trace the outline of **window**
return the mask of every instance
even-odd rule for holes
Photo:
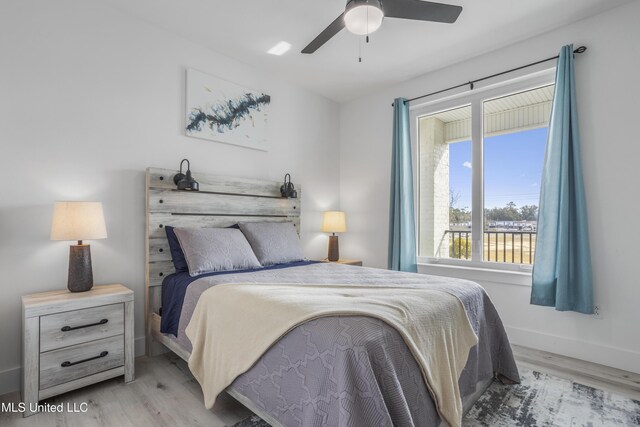
[[[484,168],[484,222],[485,226],[483,260],[487,261],[526,264],[532,264],[534,258],[540,185],[554,85],[547,86],[489,100],[483,103],[484,126],[483,132]]]
[[[418,256],[423,260],[467,264],[490,263],[495,267],[532,265],[535,249],[540,183],[554,87],[551,74],[540,77],[524,79],[516,83],[486,90],[474,91],[460,97],[412,109],[413,127],[412,132],[418,148]]]

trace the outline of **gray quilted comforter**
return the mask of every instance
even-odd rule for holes
[[[438,426],[440,421],[419,367],[398,332],[380,320],[362,316],[323,317],[298,326],[272,346],[252,368],[236,379],[230,388],[285,426]],[[193,282],[187,289],[180,319],[177,342],[191,352],[191,345],[184,332],[200,295],[210,287],[223,283],[291,283],[304,284],[329,283],[363,285],[416,283],[432,289],[439,289],[459,297],[480,342],[470,352],[468,361],[459,381],[462,397],[471,396],[476,390],[476,385],[495,376],[518,382],[519,375],[503,325],[491,301],[479,285],[463,280],[327,263],[309,265],[275,270],[206,277]]]

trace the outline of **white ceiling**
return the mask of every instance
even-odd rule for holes
[[[402,81],[599,13],[633,0],[439,0],[443,2],[464,6],[464,10],[455,25],[395,19],[385,19],[380,29],[371,36],[371,44],[363,46],[363,63],[358,63],[358,37],[344,30],[311,56],[298,53],[305,46],[344,10],[345,0],[105,0],[121,10],[243,62],[268,71],[301,86],[340,102],[356,98],[371,90]],[[281,57],[266,54],[267,50],[281,40],[292,43],[293,49]]]

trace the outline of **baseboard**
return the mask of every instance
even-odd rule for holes
[[[8,369],[4,371],[0,372],[0,396],[9,393],[20,390],[21,366]],[[137,357],[145,355],[145,336],[134,338],[135,357]]]
[[[578,339],[561,336],[505,325],[506,330],[511,343],[517,345],[577,359],[640,374],[640,353],[631,350],[584,341]]]

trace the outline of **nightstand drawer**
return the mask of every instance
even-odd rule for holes
[[[124,335],[110,337],[40,354],[40,389],[44,389],[103,371],[124,365]]]
[[[40,317],[40,352],[44,352],[99,339],[122,334],[124,329],[124,307],[122,303],[65,312]]]

